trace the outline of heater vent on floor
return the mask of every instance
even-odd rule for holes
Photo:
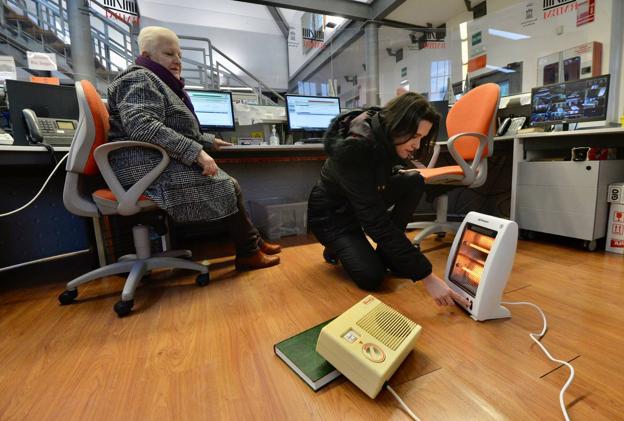
[[[379,303],[376,307],[355,323],[369,334],[391,349],[396,350],[406,337],[407,338],[414,328],[416,324],[385,304]]]

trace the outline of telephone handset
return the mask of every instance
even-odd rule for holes
[[[22,112],[26,125],[28,142],[38,144],[43,143],[56,146],[70,146],[73,139],[77,125],[77,121],[69,119],[48,118],[38,117],[32,109],[24,109]]]
[[[497,132],[497,136],[511,135],[515,135],[522,127],[526,121],[526,117],[508,117],[501,123],[499,128]]]

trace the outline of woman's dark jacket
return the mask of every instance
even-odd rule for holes
[[[376,243],[394,270],[415,280],[424,278],[432,272],[431,264],[423,254],[413,246],[403,231],[394,224],[384,202],[382,194],[396,166],[406,164],[396,153],[395,146],[386,132],[378,115],[378,109],[371,109],[365,112],[357,111],[346,114],[334,119],[324,137],[325,151],[328,157],[322,168],[320,178],[310,194],[308,208],[308,222],[312,231],[322,244],[330,243],[342,234],[363,229],[366,234]]]

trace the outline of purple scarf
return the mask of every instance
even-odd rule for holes
[[[163,66],[147,57],[142,56],[138,56],[135,61],[135,64],[146,68],[151,71],[163,81],[184,103],[193,114],[199,125],[199,121],[194,111],[194,107],[188,95],[183,88],[184,88],[185,84],[183,79],[178,79],[167,69]]]

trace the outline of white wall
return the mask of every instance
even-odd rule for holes
[[[537,84],[537,58],[592,41],[602,42],[603,47],[602,73],[609,72],[609,56],[612,2],[621,0],[596,0],[596,21],[576,28],[576,10],[560,16],[544,20],[541,13],[542,0],[532,0],[536,5],[538,19],[533,25],[522,27],[527,0],[488,0],[488,14],[469,25],[469,38],[471,34],[470,27],[482,26],[484,32],[483,39],[487,50],[488,64],[502,67],[512,62],[523,61],[523,77],[522,90],[526,92]],[[430,90],[431,62],[435,60],[450,60],[452,64],[451,75],[451,82],[461,81],[461,48],[459,34],[459,23],[472,19],[472,12],[465,12],[447,20],[446,49],[426,49],[418,50],[410,49],[409,31],[386,27],[382,27],[379,32],[380,88],[381,103],[385,103],[393,97],[402,80],[409,80],[410,90],[418,92],[426,92]],[[348,50],[342,53],[332,62],[315,74],[314,78],[331,75],[343,84],[343,75],[356,72],[360,74],[361,63],[366,62],[363,48],[356,42]],[[487,35],[488,27],[506,31],[528,35],[529,39],[516,41]],[[398,63],[385,52],[387,47],[404,49],[404,59]],[[401,77],[401,70],[407,66],[407,77]],[[472,76],[492,70],[486,69],[474,72]],[[562,35],[556,35],[557,26],[564,30]],[[360,85],[365,86],[362,74]],[[624,105],[623,98],[620,110]]]

